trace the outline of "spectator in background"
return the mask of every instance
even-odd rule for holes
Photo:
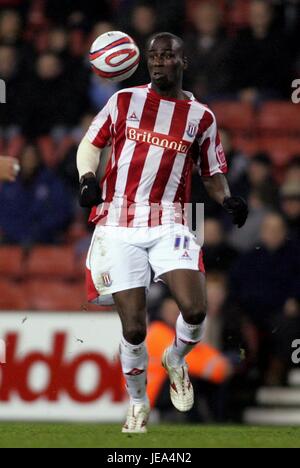
[[[0,190],[0,237],[2,242],[15,244],[15,243],[28,247],[37,243],[55,243],[60,241],[62,234],[72,220],[73,212],[72,200],[67,189],[56,175],[41,165],[41,160],[36,148],[32,146],[28,146],[23,152],[20,159],[21,171],[17,181],[13,184],[3,184]]]
[[[137,86],[149,82],[149,75],[146,60],[146,56],[143,52],[145,51],[147,41],[151,35],[157,32],[157,13],[151,4],[141,3],[134,7],[131,13],[130,22],[128,29],[128,33],[133,37],[141,51],[141,60],[138,68],[132,77],[122,83],[122,87]]]
[[[247,178],[246,174],[249,163],[247,157],[233,147],[232,136],[227,129],[219,129],[220,136],[228,164],[228,178],[231,188],[233,194],[240,194],[247,197],[248,191],[244,189],[247,185]],[[195,166],[192,176],[192,184],[191,203],[204,203],[205,207],[205,213],[208,218],[215,218],[219,217],[222,218],[223,212],[222,207],[209,197],[204,187],[196,167]]]
[[[32,64],[32,48],[25,39],[24,26],[24,22],[19,11],[13,10],[5,10],[2,12],[0,12],[0,45],[9,46],[15,49],[17,53],[20,70],[22,70],[22,76],[29,70],[31,70]]]
[[[116,26],[112,23],[107,21],[100,21],[96,23],[95,23],[89,36],[88,43],[88,50],[90,46],[97,38],[99,36],[110,31],[116,30]]]
[[[228,63],[230,50],[230,42],[223,28],[222,21],[222,11],[217,2],[205,1],[197,5],[193,13],[193,23],[194,31],[185,37],[187,54],[189,59],[189,67],[186,74],[186,79],[188,86],[192,88],[199,99],[210,100],[219,96],[227,92],[230,81],[230,72],[228,67]]]
[[[90,72],[89,81],[89,97],[91,106],[96,115],[104,106],[112,95],[117,92],[120,86],[119,84],[109,80],[102,79],[95,74]],[[92,32],[88,40],[88,49],[90,46],[97,38],[99,36],[110,31],[116,30],[115,24],[106,21],[102,21],[95,24],[93,28]],[[91,68],[89,63],[86,63],[88,69],[90,70]]]
[[[232,296],[239,306],[240,312],[244,314],[252,328],[251,341],[247,345],[252,348],[253,358],[257,360],[262,371],[268,370],[274,347],[273,335],[281,322],[284,311],[291,303],[297,304],[300,298],[300,261],[299,246],[286,240],[287,234],[287,227],[281,215],[277,214],[268,214],[264,220],[261,231],[261,246],[246,254],[238,260],[231,277]],[[257,343],[257,350],[253,349],[254,343]]]
[[[59,128],[63,136],[67,129],[76,125],[88,104],[86,96],[87,90],[87,83],[83,82],[78,83],[75,76],[73,81],[67,80],[64,71],[64,65],[61,59],[55,54],[49,52],[39,55],[36,63],[35,72],[35,76],[27,82],[24,87],[23,116],[23,125],[24,133],[30,138],[48,134]]]
[[[75,127],[69,136],[69,142],[68,146],[65,150],[65,154],[63,154],[63,157],[57,168],[57,173],[61,176],[68,187],[73,196],[74,200],[78,198],[78,172],[76,164],[76,156],[79,144],[85,134],[89,128],[95,116],[94,114],[86,113],[82,118],[79,126]],[[103,159],[103,155],[101,155],[101,160]]]
[[[249,160],[247,175],[235,184],[235,189],[248,201],[249,209],[249,215],[246,226],[239,230],[235,229],[230,226],[230,231],[228,235],[228,241],[231,246],[240,252],[248,251],[254,248],[258,245],[260,237],[260,230],[265,217],[272,209],[278,209],[279,198],[277,185],[274,180],[272,172],[273,170],[272,162],[268,155],[264,153],[258,153]]]
[[[300,36],[300,4],[299,0],[274,0],[273,3],[275,8],[276,16],[276,20],[278,24],[286,34],[289,39],[289,45],[291,48],[293,56],[294,56],[299,44]]]
[[[101,4],[97,2],[88,2],[85,0],[64,0],[63,2],[60,0],[45,0],[45,11],[47,18],[51,19],[54,23],[65,24],[69,18],[81,15],[81,19],[87,20],[88,24],[92,24],[96,21],[110,19],[112,15],[112,2],[105,0],[101,0]]]
[[[228,288],[225,274],[215,271],[212,273],[207,273],[207,292],[208,314],[209,319],[208,320],[204,341],[215,347],[216,349],[221,350],[223,349],[223,336],[224,314],[224,309],[228,293]]]
[[[241,229],[231,229],[227,237],[227,243],[239,252],[239,253],[246,252],[258,246],[260,239],[260,232],[262,224],[266,216],[271,211],[266,205],[262,194],[259,189],[255,189],[250,192],[248,197],[249,215],[247,221],[247,225]]]
[[[184,32],[185,26],[186,5],[185,1],[179,0],[164,0],[163,2],[160,0],[151,0],[150,2],[156,9],[157,13],[158,29],[161,31],[168,31],[177,35],[182,36]]]
[[[243,182],[240,184],[236,184],[236,188],[245,198],[249,198],[250,194],[253,190],[258,190],[262,201],[265,206],[270,208],[274,208],[278,207],[278,187],[273,177],[273,167],[272,162],[268,154],[264,153],[258,153],[250,159],[246,178],[240,182]]]
[[[13,182],[17,179],[16,178],[18,171],[18,162],[16,159],[8,157],[0,156],[0,182],[4,181]]]
[[[256,103],[263,99],[274,98],[286,95],[290,90],[290,82],[291,62],[289,50],[284,35],[280,30],[273,28],[273,10],[270,2],[263,0],[252,0],[250,8],[250,27],[239,32],[235,40],[231,54],[232,84],[233,91],[237,91],[240,98],[246,102]]]
[[[237,252],[227,244],[222,224],[218,219],[210,218],[206,218],[204,228],[204,249],[203,247],[205,267],[208,272],[214,271],[227,273],[228,272],[237,256]]]
[[[118,23],[121,29],[127,32],[130,25],[128,19],[132,10],[141,6],[152,7],[156,12],[156,16],[157,30],[162,31],[168,31],[174,34],[182,35],[185,27],[185,20],[186,6],[184,0],[163,0],[165,1],[157,0],[118,0],[118,5],[115,14],[118,18]]]
[[[281,206],[282,213],[285,219],[288,229],[288,237],[293,240],[300,241],[300,181],[296,182],[291,181],[285,183],[281,188],[280,192]]]
[[[118,91],[120,84],[107,80],[103,79],[95,74],[91,74],[90,78],[89,89],[89,98],[91,106],[95,113],[96,114],[105,106],[110,97]]]
[[[293,72],[294,74],[293,79],[300,76],[300,48],[298,47],[296,54],[296,58],[293,65]]]
[[[190,199],[192,204],[199,203],[203,203],[205,210],[205,216],[211,218],[215,218],[222,217],[224,211],[221,205],[220,205],[210,198],[204,186],[197,167],[195,165],[192,172],[191,189],[191,197]]]
[[[191,378],[198,389],[197,395],[201,397],[188,417],[198,421],[210,419],[220,420],[222,416],[220,409],[223,405],[219,393],[219,385],[226,382],[232,373],[232,368],[230,362],[215,348],[209,344],[201,342],[194,349],[187,358]],[[155,406],[163,412],[162,417],[174,418],[177,414],[170,405],[169,396],[169,390],[165,372],[161,365],[161,360],[164,349],[174,340],[175,334],[175,325],[179,314],[179,310],[175,302],[172,298],[166,298],[163,302],[160,309],[159,318],[149,326],[147,338],[147,345],[149,352],[148,387],[148,393],[152,407]],[[203,411],[203,405],[198,404],[204,399],[206,400],[205,407],[205,411]]]
[[[142,48],[144,49],[146,45],[147,39],[155,32],[157,23],[156,16],[156,12],[154,8],[149,4],[145,3],[145,4],[141,3],[136,5],[132,12],[131,17],[131,21],[130,25],[131,31]]]
[[[6,84],[6,105],[0,105],[0,139],[9,139],[21,132],[20,126],[22,121],[20,117],[20,103],[23,97],[21,92],[22,78],[19,73],[18,62],[18,54],[17,50],[14,46],[4,45],[0,47],[0,79],[4,80]]]
[[[13,46],[20,46],[22,38],[22,21],[20,16],[17,11],[11,10],[4,10],[0,15],[0,43]]]
[[[284,181],[287,182],[294,182],[300,184],[300,156],[294,156],[289,163],[286,170]]]
[[[69,41],[67,30],[62,27],[55,27],[49,31],[48,46],[48,50],[53,53],[60,57],[62,59],[67,61],[69,60],[68,43],[68,39]]]
[[[234,147],[232,139],[232,135],[228,129],[222,128],[219,131],[219,132],[222,143],[227,160],[228,168],[227,178],[229,182],[231,189],[232,193],[243,193],[242,186],[244,185],[249,164],[249,159],[246,155],[239,151]]]

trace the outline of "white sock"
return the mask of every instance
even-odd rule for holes
[[[176,326],[176,336],[173,345],[169,348],[170,350],[168,356],[168,364],[174,367],[179,367],[185,364],[184,358],[202,339],[204,334],[205,328],[205,324],[206,320],[199,325],[192,325],[185,322],[183,318],[182,314],[180,314],[177,321]]]
[[[146,347],[144,342],[139,345],[133,345],[127,342],[123,336],[120,346],[120,356],[123,372],[126,382],[127,389],[131,402],[135,404],[146,403],[148,400],[146,393],[147,375],[148,357]]]

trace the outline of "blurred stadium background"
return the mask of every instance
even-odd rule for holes
[[[77,147],[92,118],[118,88],[115,84],[102,81],[91,73],[87,55],[91,43],[101,33],[117,29],[130,33],[142,50],[151,33],[163,30],[174,32],[185,39],[190,63],[184,87],[193,91],[199,100],[209,104],[216,114],[229,164],[229,180],[234,193],[243,195],[249,201],[250,215],[246,227],[239,231],[232,229],[222,209],[207,199],[197,173],[193,174],[192,201],[206,203],[205,244],[204,248],[208,285],[209,326],[205,341],[190,357],[190,365],[198,396],[194,411],[187,416],[177,415],[170,406],[164,373],[158,364],[162,350],[173,338],[177,307],[162,284],[153,286],[149,295],[149,331],[148,344],[150,352],[149,391],[158,418],[165,422],[238,422],[268,424],[300,424],[300,369],[292,343],[300,337],[300,263],[299,246],[300,224],[300,104],[292,103],[292,84],[300,75],[300,2],[296,0],[221,0],[217,1],[187,0],[142,1],[120,0],[89,2],[78,0],[0,0],[0,77],[7,83],[7,104],[0,104],[0,154],[15,156],[21,161],[21,172],[16,184],[0,184],[0,338],[7,343],[7,364],[0,367],[0,419],[122,421],[126,408],[126,397],[117,356],[120,327],[114,309],[103,308],[100,314],[86,304],[84,285],[84,261],[91,236],[86,214],[80,209],[77,201],[78,179],[75,160]],[[138,70],[122,87],[143,84],[149,80],[143,60]]]

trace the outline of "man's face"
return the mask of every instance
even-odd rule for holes
[[[0,47],[0,78],[5,79],[10,79],[14,73],[16,66],[16,54],[15,49],[9,47],[3,46],[4,47]]]
[[[181,48],[175,39],[168,38],[159,38],[151,41],[147,53],[147,59],[148,67],[152,83],[155,84],[158,89],[166,90],[176,85],[181,83],[183,72],[187,67],[187,63]]]
[[[280,215],[275,215],[271,214],[266,216],[262,225],[261,232],[261,239],[265,246],[270,250],[276,250],[280,248],[284,244],[287,234],[285,225],[283,220]]]
[[[250,8],[250,26],[254,29],[261,28],[259,29],[267,30],[269,27],[272,21],[272,11],[270,5],[266,3],[260,1],[256,1],[254,0],[251,5]]]

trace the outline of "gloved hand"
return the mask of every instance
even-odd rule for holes
[[[90,173],[83,176],[80,180],[80,187],[79,202],[81,207],[87,208],[91,208],[98,205],[103,202],[101,190],[98,182],[94,174]]]
[[[224,199],[223,206],[226,211],[232,216],[233,220],[233,224],[237,225],[239,229],[240,228],[245,225],[249,212],[247,203],[242,197],[236,196],[238,197],[227,197]]]

